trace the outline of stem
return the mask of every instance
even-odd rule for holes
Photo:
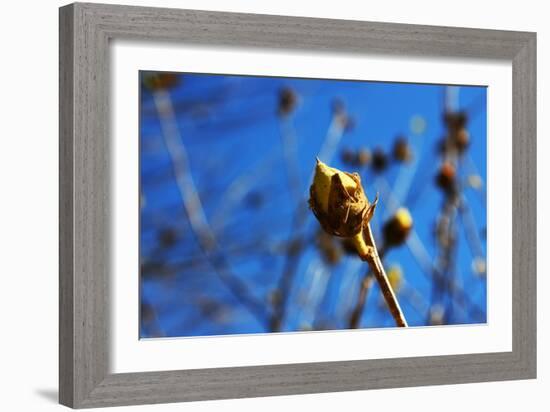
[[[359,255],[362,260],[367,262],[378,283],[387,305],[394,319],[397,326],[402,327],[407,327],[408,325],[399,303],[386,274],[379,255],[369,223],[364,226],[364,230],[353,239]]]
[[[368,293],[374,280],[370,270],[364,277],[361,283],[360,291],[358,300],[356,306],[353,311],[350,317],[349,324],[349,329],[357,329],[359,326],[363,311],[365,306]]]

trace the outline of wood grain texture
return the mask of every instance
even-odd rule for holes
[[[60,377],[60,403],[75,408],[293,394],[532,378],[536,376],[536,49],[536,36],[532,33],[275,16],[76,3],[60,9]],[[491,58],[512,61],[513,68],[513,351],[501,353],[317,363],[123,374],[109,374],[108,325],[109,215],[109,43],[109,39],[127,39],[184,42],[188,44],[240,46],[353,53],[373,53],[453,58]]]

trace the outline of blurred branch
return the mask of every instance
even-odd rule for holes
[[[266,318],[266,311],[264,305],[258,301],[250,294],[246,285],[232,273],[223,255],[214,255],[213,252],[219,248],[215,237],[208,223],[190,171],[187,152],[180,136],[169,92],[163,89],[158,89],[153,92],[154,101],[158,111],[165,143],[171,159],[177,185],[181,195],[184,207],[192,229],[203,252],[223,283],[240,303],[263,325]]]
[[[288,253],[283,266],[283,271],[279,281],[277,289],[280,296],[275,305],[270,324],[270,331],[280,331],[285,317],[286,307],[290,292],[295,272],[299,264],[304,244],[304,235],[300,233],[307,220],[308,214],[307,202],[304,198],[299,200],[296,210],[291,223],[291,242],[294,246],[293,251]],[[329,163],[345,130],[341,121],[338,121],[334,115],[329,126],[327,133],[319,151],[324,157]],[[311,181],[313,174],[308,180]]]
[[[360,287],[359,296],[356,305],[351,314],[349,320],[349,328],[354,329],[359,328],[362,315],[365,306],[368,293],[374,281],[374,278],[370,270],[369,270],[362,280]]]

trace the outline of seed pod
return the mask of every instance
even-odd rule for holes
[[[470,136],[468,131],[464,128],[461,128],[452,134],[451,133],[453,143],[456,148],[458,153],[460,154],[464,152],[467,148],[469,146],[470,140]]]
[[[168,228],[161,230],[158,235],[158,241],[162,247],[170,248],[176,244],[178,240],[178,235],[177,233],[174,229]]]
[[[449,131],[456,131],[460,129],[465,127],[467,122],[467,116],[465,112],[446,112],[444,115],[444,121]]]
[[[179,84],[179,76],[174,73],[148,73],[143,75],[142,81],[144,86],[153,91],[157,90],[173,88]]]
[[[360,166],[365,166],[369,163],[371,159],[371,155],[370,151],[366,148],[362,148],[358,150],[357,155],[357,164]]]
[[[411,150],[407,141],[405,137],[398,137],[395,142],[393,148],[393,157],[396,161],[401,162],[408,162],[412,159],[412,155]]]
[[[341,237],[353,237],[362,232],[363,225],[369,222],[374,212],[376,201],[371,204],[364,193],[358,173],[348,173],[329,167],[317,159],[317,163],[313,182],[310,188],[310,194],[309,205],[324,230],[330,234]]]
[[[390,284],[395,292],[399,291],[403,283],[403,272],[400,266],[398,265],[392,265],[387,271],[387,276]]]
[[[293,89],[286,87],[280,90],[279,96],[278,111],[279,115],[287,115],[293,111],[296,105],[297,101],[297,96]]]
[[[456,171],[454,166],[449,162],[444,162],[441,166],[437,175],[436,176],[436,182],[437,186],[447,193],[449,194],[455,191],[456,185]]]
[[[405,242],[413,225],[413,220],[407,208],[399,208],[396,212],[385,224],[383,228],[384,242],[384,247],[392,247],[401,245]]]
[[[380,173],[384,171],[387,168],[388,164],[388,157],[381,148],[376,148],[373,153],[372,156],[372,167],[375,172]]]
[[[357,158],[354,151],[350,149],[343,149],[341,156],[342,162],[347,165],[355,166],[357,162]]]

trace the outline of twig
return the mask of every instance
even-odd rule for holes
[[[274,306],[273,314],[270,321],[270,330],[274,332],[280,331],[286,314],[286,307],[295,272],[299,264],[304,243],[304,234],[299,234],[295,237],[295,233],[299,233],[307,221],[308,213],[307,203],[304,198],[303,203],[300,199],[291,223],[291,241],[295,249],[292,253],[288,253],[287,257],[284,263],[283,270],[277,289],[281,297]],[[319,151],[320,157],[328,163],[334,155],[336,149],[344,133],[344,129],[333,117],[324,140]],[[309,181],[313,179],[313,174],[309,177]]]
[[[356,329],[359,327],[363,311],[365,306],[368,293],[374,281],[371,271],[369,270],[361,282],[358,300],[356,305],[350,316],[349,323],[349,329]]]
[[[219,249],[216,239],[209,225],[203,210],[201,201],[190,172],[187,152],[181,140],[170,96],[166,90],[159,89],[153,93],[155,103],[161,122],[163,137],[171,159],[175,177],[185,211],[190,223],[193,232],[197,238],[199,245],[220,279],[240,303],[263,325],[266,318],[266,313],[264,305],[249,294],[246,284],[232,273],[223,255],[216,256],[213,252]]]
[[[387,305],[394,319],[397,326],[402,327],[407,327],[408,325],[392,287],[386,274],[374,240],[370,224],[368,224],[363,227],[364,233],[364,239],[367,246],[366,250],[358,250],[359,255],[362,260],[367,262],[377,281],[380,289],[383,295]]]

